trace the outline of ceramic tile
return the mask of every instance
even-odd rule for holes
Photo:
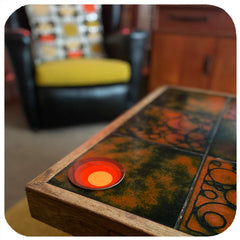
[[[237,99],[234,98],[230,99],[229,104],[228,103],[227,108],[224,114],[223,118],[226,119],[235,120],[236,122],[236,100]]]
[[[179,229],[180,230],[193,235],[215,235],[224,231],[230,226],[234,218],[236,209],[236,167],[235,163],[208,157],[202,169],[187,207],[181,223]]]
[[[213,115],[219,115],[222,111],[224,108],[226,100],[226,98],[221,96],[216,96],[204,93],[195,92],[187,91],[176,89],[168,89],[168,90],[155,100],[152,104],[155,105],[167,108],[171,108],[181,110],[195,112],[205,113]]]
[[[231,99],[228,105],[221,121],[218,129],[210,149],[209,155],[213,155],[212,156],[235,161],[236,159],[236,101],[235,99]]]
[[[162,108],[154,105],[150,105],[131,119],[118,129],[117,128],[116,132],[121,134],[126,135],[137,137],[148,141],[165,145],[177,147],[201,153],[205,152],[206,148],[211,140],[214,127],[216,127],[217,117],[208,114],[193,112],[184,112],[171,109]]]
[[[236,161],[236,122],[232,120],[224,119],[222,119],[222,120],[212,144],[209,153],[209,155],[229,160]]]
[[[110,135],[95,146],[82,156],[81,159],[93,157],[106,157],[119,162],[125,168],[125,178],[116,186],[107,190],[97,191],[84,190],[71,184],[67,178],[67,172],[71,165],[62,171],[49,181],[49,183],[68,190],[108,204],[170,227],[174,227],[185,201],[194,178],[197,172],[201,162],[201,156],[196,154],[192,154],[169,148],[169,147],[138,140],[128,137],[123,137],[114,135]]]

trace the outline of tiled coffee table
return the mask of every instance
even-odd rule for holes
[[[214,235],[222,232],[230,226],[234,218],[236,209],[236,98],[230,95],[185,88],[175,88],[163,87],[155,91],[109,125],[98,134],[50,168],[27,185],[27,195],[32,216],[42,221],[74,235],[153,235],[158,236],[165,235]],[[106,157],[119,162],[125,168],[125,177],[121,183],[111,189],[95,191],[83,189],[75,186],[68,179],[67,174],[68,170],[76,160],[93,157]]]

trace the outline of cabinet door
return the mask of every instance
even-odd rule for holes
[[[216,51],[216,39],[213,37],[204,37],[193,35],[164,34],[163,34],[155,33],[153,40],[153,44],[151,60],[151,65],[149,85],[149,89],[150,91],[161,85],[177,85],[202,88],[209,88],[211,84],[210,84],[215,53]]]
[[[183,55],[184,37],[180,35],[162,35],[156,33],[153,37],[153,41],[151,57],[150,70],[149,89],[150,91],[156,88],[161,85],[177,85],[179,82],[179,76],[181,65]]]
[[[183,53],[184,55],[183,60],[181,64],[181,69],[179,79],[179,84],[183,86],[195,87],[200,88],[209,89],[211,84],[211,80],[214,66],[216,49],[216,38],[212,37],[190,36],[186,36],[184,43],[184,49]]]
[[[213,74],[211,84],[211,89],[219,91],[227,92],[231,93],[236,94],[236,39],[234,38],[222,38],[218,40],[217,45],[216,61],[215,61]]]

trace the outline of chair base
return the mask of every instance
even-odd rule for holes
[[[87,87],[72,88],[70,87],[57,88],[51,87],[39,87],[37,90],[39,98],[39,104],[40,128],[45,127],[51,127],[76,124],[88,122],[104,121],[108,121],[113,119],[119,115],[132,105],[128,100],[129,87],[128,84],[116,84],[114,85]]]

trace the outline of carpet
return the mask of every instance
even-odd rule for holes
[[[11,100],[6,101],[5,106],[5,185],[5,210],[7,210],[25,196],[25,188],[26,184],[48,168],[78,147],[106,126],[109,123],[80,124],[76,126],[71,126],[62,128],[34,131],[29,128],[24,115],[23,110],[18,98],[15,97]]]
[[[27,236],[70,236],[70,235],[62,231],[50,226],[35,219],[31,217],[28,206],[27,199],[23,198],[13,206],[6,212],[5,217],[8,223],[14,231],[15,231],[19,234]]]

